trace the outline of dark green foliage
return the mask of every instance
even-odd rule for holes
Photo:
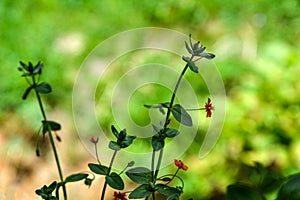
[[[126,132],[126,129],[124,129],[119,132],[118,132],[116,128],[112,125],[111,128],[112,132],[117,139],[117,141],[110,141],[109,146],[110,149],[118,151],[119,150],[122,148],[125,148],[129,146],[133,143],[133,140],[137,137],[133,136],[128,136]]]
[[[184,108],[179,104],[175,104],[171,109],[172,113],[176,120],[182,124],[187,126],[191,126],[193,125],[191,116],[190,116]]]
[[[109,175],[108,175],[105,177],[106,181],[110,187],[111,187],[118,190],[123,190],[124,188],[124,183],[121,177],[117,173],[113,172]]]
[[[300,173],[297,174],[291,175],[290,175],[285,182],[281,187],[278,194],[277,200],[300,200]]]
[[[127,171],[126,174],[133,182],[140,184],[146,184],[152,181],[152,173],[149,169],[142,167],[135,167],[137,168],[133,168]]]
[[[133,199],[144,198],[145,198],[151,195],[154,190],[147,184],[143,184],[141,185],[136,188],[130,193],[129,198]]]
[[[255,189],[246,185],[240,184],[232,184],[234,185],[230,185],[227,187],[227,191],[226,200],[264,200],[264,199],[260,193]]]
[[[35,192],[37,195],[41,196],[42,199],[47,200],[57,200],[59,199],[51,194],[55,191],[55,190],[57,186],[57,182],[55,181],[53,182],[48,186],[44,185],[41,189],[37,189]]]
[[[107,166],[102,165],[98,164],[95,164],[89,163],[88,166],[92,172],[96,173],[97,174],[104,175],[108,175],[108,171],[109,171]]]

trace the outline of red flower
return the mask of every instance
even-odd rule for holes
[[[99,140],[99,138],[97,137],[92,137],[91,140],[92,143],[97,144]]]
[[[122,192],[116,192],[115,190],[114,195],[114,196],[113,200],[127,200],[126,195],[126,193],[125,192],[121,193]]]
[[[180,160],[176,160],[175,158],[174,162],[176,166],[180,169],[182,169],[186,171],[188,168],[188,166],[184,165],[184,163]]]
[[[212,105],[211,100],[212,99],[208,98],[208,101],[205,105],[205,109],[207,114],[206,115],[207,119],[208,118],[212,116],[212,110],[214,110],[214,106]]]

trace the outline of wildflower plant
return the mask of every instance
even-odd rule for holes
[[[97,145],[101,138],[93,137],[89,141],[94,145],[97,162],[88,164],[90,171],[94,173],[91,179],[88,173],[78,173],[70,175],[64,178],[53,137],[54,132],[59,143],[61,139],[55,132],[61,130],[61,125],[57,122],[47,119],[40,94],[47,94],[52,91],[52,87],[47,82],[40,82],[40,75],[42,74],[43,64],[39,62],[34,66],[30,61],[27,65],[21,61],[19,69],[29,85],[25,91],[23,97],[24,101],[32,90],[36,95],[43,119],[40,130],[44,137],[48,135],[55,159],[60,180],[44,186],[36,190],[36,194],[40,196],[42,199],[53,200],[59,199],[59,191],[62,187],[63,197],[66,200],[67,196],[66,184],[72,182],[84,180],[85,185],[90,186],[95,178],[94,174],[102,176],[106,179],[101,190],[100,199],[104,200],[106,192],[108,186],[115,190],[111,199],[118,200],[122,200],[143,198],[155,200],[157,193],[167,196],[169,200],[178,200],[184,190],[184,180],[178,175],[180,171],[188,171],[188,166],[181,160],[174,159],[174,173],[161,175],[160,170],[165,148],[166,140],[174,138],[180,134],[180,131],[171,126],[171,121],[175,119],[176,121],[185,126],[193,127],[193,120],[188,112],[202,110],[206,111],[206,117],[210,118],[214,109],[211,98],[208,99],[204,107],[193,109],[185,108],[175,100],[179,86],[183,77],[189,69],[194,73],[198,73],[197,61],[203,59],[212,59],[216,56],[211,53],[207,53],[205,47],[198,42],[192,44],[192,39],[190,34],[188,42],[184,43],[189,56],[182,56],[182,60],[186,63],[176,83],[171,97],[169,102],[164,102],[153,105],[144,105],[145,108],[152,109],[158,109],[164,116],[164,120],[157,124],[152,124],[153,132],[151,143],[152,153],[150,159],[151,166],[147,167],[134,166],[135,162],[131,161],[119,172],[114,170],[113,165],[117,158],[118,152],[134,144],[136,136],[127,134],[126,129],[118,130],[113,124],[111,127],[111,133],[116,138],[107,144],[109,148],[113,153],[109,165],[106,165],[100,161]],[[122,177],[124,174],[137,185],[132,191],[122,191],[126,188]],[[37,155],[39,156],[39,149],[37,144]]]

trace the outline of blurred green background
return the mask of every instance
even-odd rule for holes
[[[72,89],[76,74],[83,60],[96,45],[114,34],[131,29],[149,26],[167,28],[187,34],[192,33],[194,39],[198,39],[212,52],[218,56],[214,60],[223,78],[227,95],[227,114],[223,132],[214,150],[204,160],[199,160],[197,155],[203,136],[200,128],[198,137],[183,158],[190,169],[182,174],[186,182],[184,198],[209,199],[213,196],[222,196],[228,184],[235,182],[241,178],[238,173],[245,164],[250,165],[255,161],[268,165],[272,164],[285,175],[299,171],[300,165],[300,84],[299,80],[300,70],[300,28],[299,0],[278,1],[238,1],[228,0],[194,1],[190,0],[182,1],[115,1],[89,0],[17,1],[4,0],[0,2],[0,72],[1,76],[0,97],[0,199],[40,199],[33,193],[36,188],[49,183],[57,177],[51,151],[47,154],[44,150],[41,158],[35,158],[35,132],[39,129],[41,117],[36,102],[31,94],[26,102],[21,100],[26,84],[17,70],[19,60],[33,62],[42,61],[45,66],[42,78],[53,86],[53,92],[44,99],[47,103],[47,110],[52,118],[62,123],[63,129],[61,136],[63,140],[58,146],[66,175],[81,170],[87,170],[87,163],[95,161],[81,144],[76,133],[72,117]],[[78,184],[69,187],[71,199],[93,199],[98,198],[101,179],[89,189]],[[43,148],[49,149],[44,141]],[[77,187],[82,187],[80,193]]]

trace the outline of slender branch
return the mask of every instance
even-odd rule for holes
[[[112,158],[110,162],[110,165],[109,166],[107,175],[109,175],[114,161],[117,153],[117,150],[115,150],[113,154]],[[104,200],[106,190],[107,184],[106,180],[103,186],[101,198],[101,200]]]
[[[188,64],[186,64],[176,84],[172,95],[168,110],[166,116],[165,122],[164,124],[164,128],[168,128],[167,127],[169,124],[169,120],[171,112],[171,109],[173,105],[176,95],[178,89],[182,79],[185,73],[188,68]],[[158,163],[157,164],[154,179],[154,183],[156,179],[158,175],[158,174],[162,159],[163,155],[163,149],[165,148],[162,148],[159,153]],[[191,59],[191,61],[193,57],[192,55]]]
[[[58,171],[61,182],[64,182],[63,174],[62,171],[58,155],[55,144],[51,130],[50,126],[48,125],[47,124],[47,128],[49,136],[50,141],[54,155],[57,166]],[[44,121],[47,121],[47,119],[44,108],[42,102],[41,98],[38,92],[35,89],[35,92],[39,105]],[[67,193],[66,189],[65,184],[62,184],[64,199],[67,200]],[[32,77],[33,83],[33,85],[37,85],[34,77]]]

